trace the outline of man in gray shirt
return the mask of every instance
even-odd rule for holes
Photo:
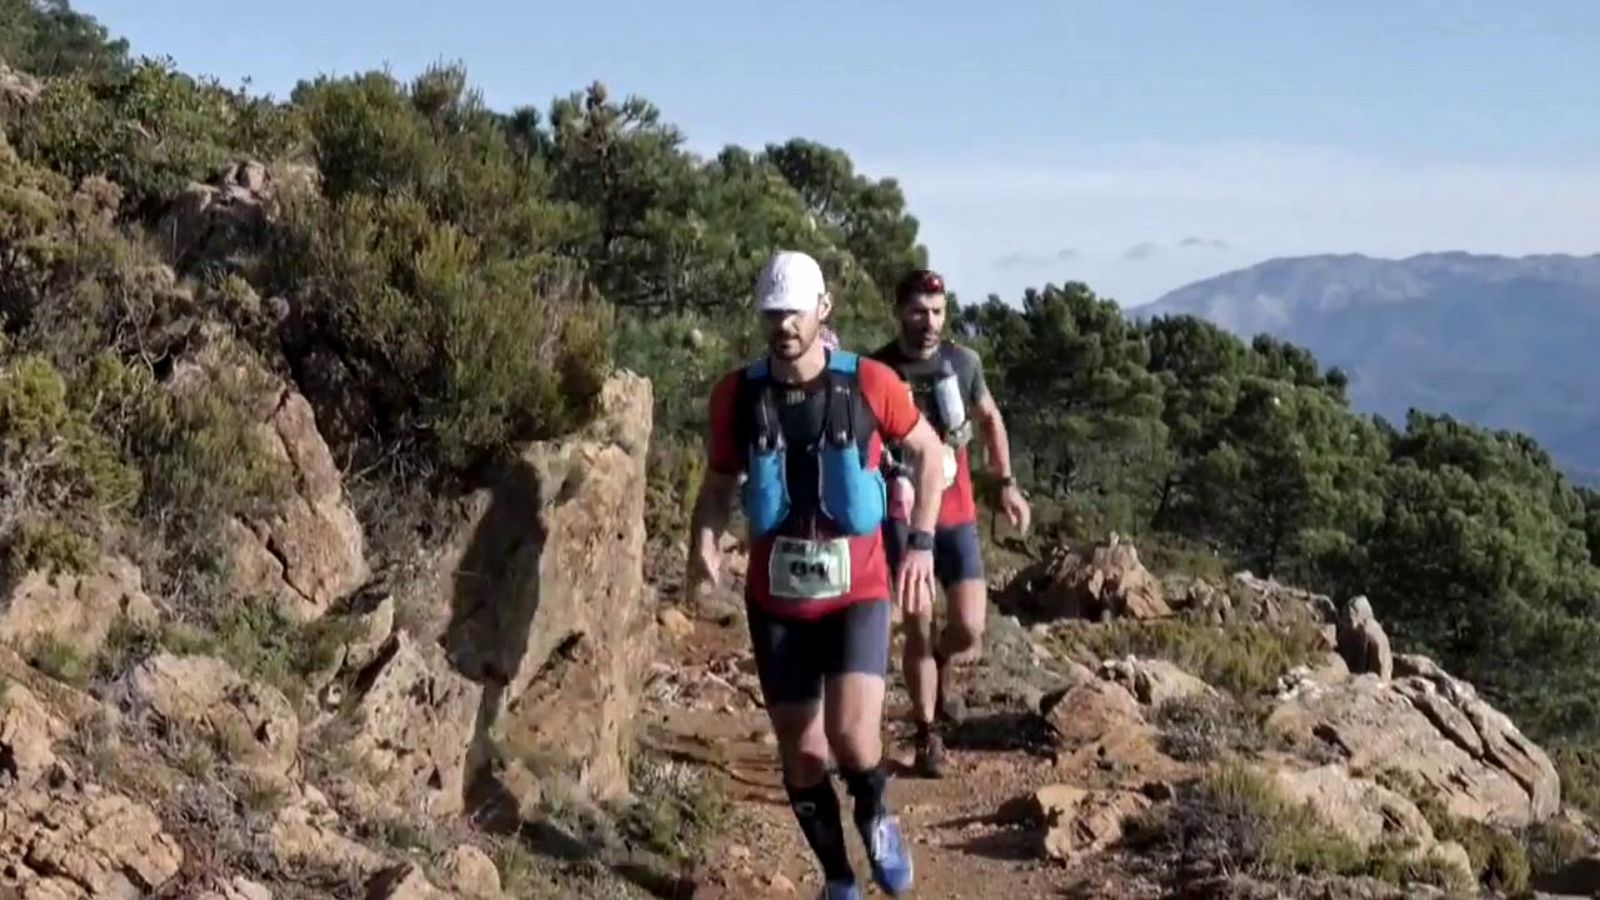
[[[940,777],[943,765],[943,744],[935,729],[935,716],[947,719],[948,667],[969,665],[979,658],[988,604],[967,446],[975,426],[983,434],[990,468],[1003,485],[1000,503],[1013,527],[1026,532],[1031,512],[1011,474],[1009,448],[1003,420],[985,384],[979,354],[943,337],[948,304],[943,279],[937,273],[918,269],[908,274],[898,285],[895,299],[900,335],[873,354],[873,358],[890,366],[905,380],[919,409],[941,436],[945,487],[933,542],[935,573],[944,589],[948,606],[947,621],[935,645],[931,610],[906,620],[906,639],[902,663],[917,725],[916,770],[928,777]],[[891,514],[884,531],[890,566],[897,566],[910,538],[903,511],[911,509],[910,484],[891,468]]]

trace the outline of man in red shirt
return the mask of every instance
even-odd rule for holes
[[[718,582],[721,562],[717,539],[729,522],[734,496],[740,495],[751,540],[746,606],[758,675],[777,740],[790,804],[825,873],[824,898],[850,900],[860,895],[847,855],[837,798],[828,776],[830,752],[854,801],[854,815],[878,886],[893,896],[908,890],[912,880],[911,854],[885,804],[881,732],[893,597],[909,618],[933,603],[933,536],[942,481],[937,464],[912,473],[923,489],[910,517],[909,544],[892,589],[882,530],[887,503],[880,468],[883,443],[890,440],[936,462],[940,441],[891,368],[826,346],[819,334],[832,305],[819,266],[807,255],[783,251],[767,262],[755,290],[769,341],[765,357],[722,377],[711,392],[707,474],[692,519],[690,585]]]
[[[983,434],[990,468],[1002,483],[1001,505],[1013,527],[1026,532],[1031,511],[1011,475],[1008,440],[1003,421],[983,378],[982,362],[976,352],[944,338],[947,304],[944,281],[936,272],[920,269],[908,273],[897,286],[895,300],[900,334],[872,356],[893,368],[906,382],[918,406],[939,432],[940,506],[935,537],[935,568],[949,605],[946,624],[935,645],[931,613],[908,618],[902,663],[917,728],[915,769],[927,777],[940,777],[943,766],[943,744],[935,729],[935,717],[949,718],[949,667],[970,665],[981,656],[981,639],[986,623],[987,599],[967,445],[975,425]],[[904,504],[894,502],[907,493],[922,498],[891,466],[891,516],[886,526],[890,563],[895,566],[907,538]],[[909,455],[891,446],[892,456],[918,455],[913,447]]]

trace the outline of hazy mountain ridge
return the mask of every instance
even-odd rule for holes
[[[1310,348],[1324,364],[1341,366],[1351,377],[1351,398],[1356,407],[1400,423],[1410,407],[1446,413],[1483,425],[1526,432],[1538,439],[1565,468],[1584,481],[1600,480],[1600,392],[1589,356],[1600,343],[1600,256],[1541,255],[1517,258],[1452,252],[1389,260],[1353,254],[1276,259],[1189,285],[1129,312],[1138,319],[1173,314],[1195,314],[1244,337],[1266,332]]]

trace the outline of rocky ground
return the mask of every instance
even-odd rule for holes
[[[194,631],[129,558],[106,557],[78,574],[23,573],[0,591],[0,897],[42,900],[97,898],[765,897],[810,895],[818,882],[782,794],[736,593],[686,602],[677,551],[651,551],[643,517],[651,387],[626,374],[609,382],[597,424],[567,441],[531,445],[485,489],[439,512],[425,539],[379,553],[370,532],[385,516],[361,513],[298,391],[259,372],[240,372],[223,335],[174,368],[170,390],[225,376],[256,385],[258,427],[293,475],[293,493],[268,513],[228,524],[233,595],[257,598],[208,633]],[[1115,536],[1098,547],[1066,548],[996,584],[985,659],[958,682],[964,715],[950,735],[949,777],[925,781],[907,773],[906,699],[897,681],[891,700],[892,797],[916,849],[920,897],[1421,896],[1479,890],[1511,896],[1533,885],[1583,894],[1595,889],[1593,829],[1563,799],[1548,756],[1473,690],[1424,658],[1395,653],[1364,601],[1341,603],[1241,574],[1223,585],[1156,575]]]
[[[920,897],[1393,897],[1526,894],[1530,886],[1523,844],[1533,832],[1561,834],[1570,857],[1593,849],[1593,833],[1578,814],[1561,809],[1557,775],[1545,754],[1467,686],[1422,657],[1396,656],[1363,601],[1337,611],[1331,600],[1242,574],[1225,586],[1159,579],[1144,569],[1132,547],[1113,541],[1085,555],[1065,552],[1020,574],[990,616],[987,659],[963,677],[964,720],[951,732],[951,772],[942,780],[911,775],[906,697],[898,683],[891,698],[891,796],[916,848]],[[725,596],[699,610],[668,606],[661,614],[667,642],[647,689],[648,743],[655,751],[716,774],[734,809],[694,877],[696,897],[812,896],[821,882],[787,809],[736,603]],[[1534,881],[1587,896],[1581,863]],[[1210,685],[1172,660],[1190,663],[1227,685]],[[1118,643],[1146,652],[1099,655]]]

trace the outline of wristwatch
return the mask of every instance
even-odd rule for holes
[[[919,530],[913,530],[909,532],[907,544],[908,548],[914,550],[932,550],[934,547],[934,536],[932,532]]]

